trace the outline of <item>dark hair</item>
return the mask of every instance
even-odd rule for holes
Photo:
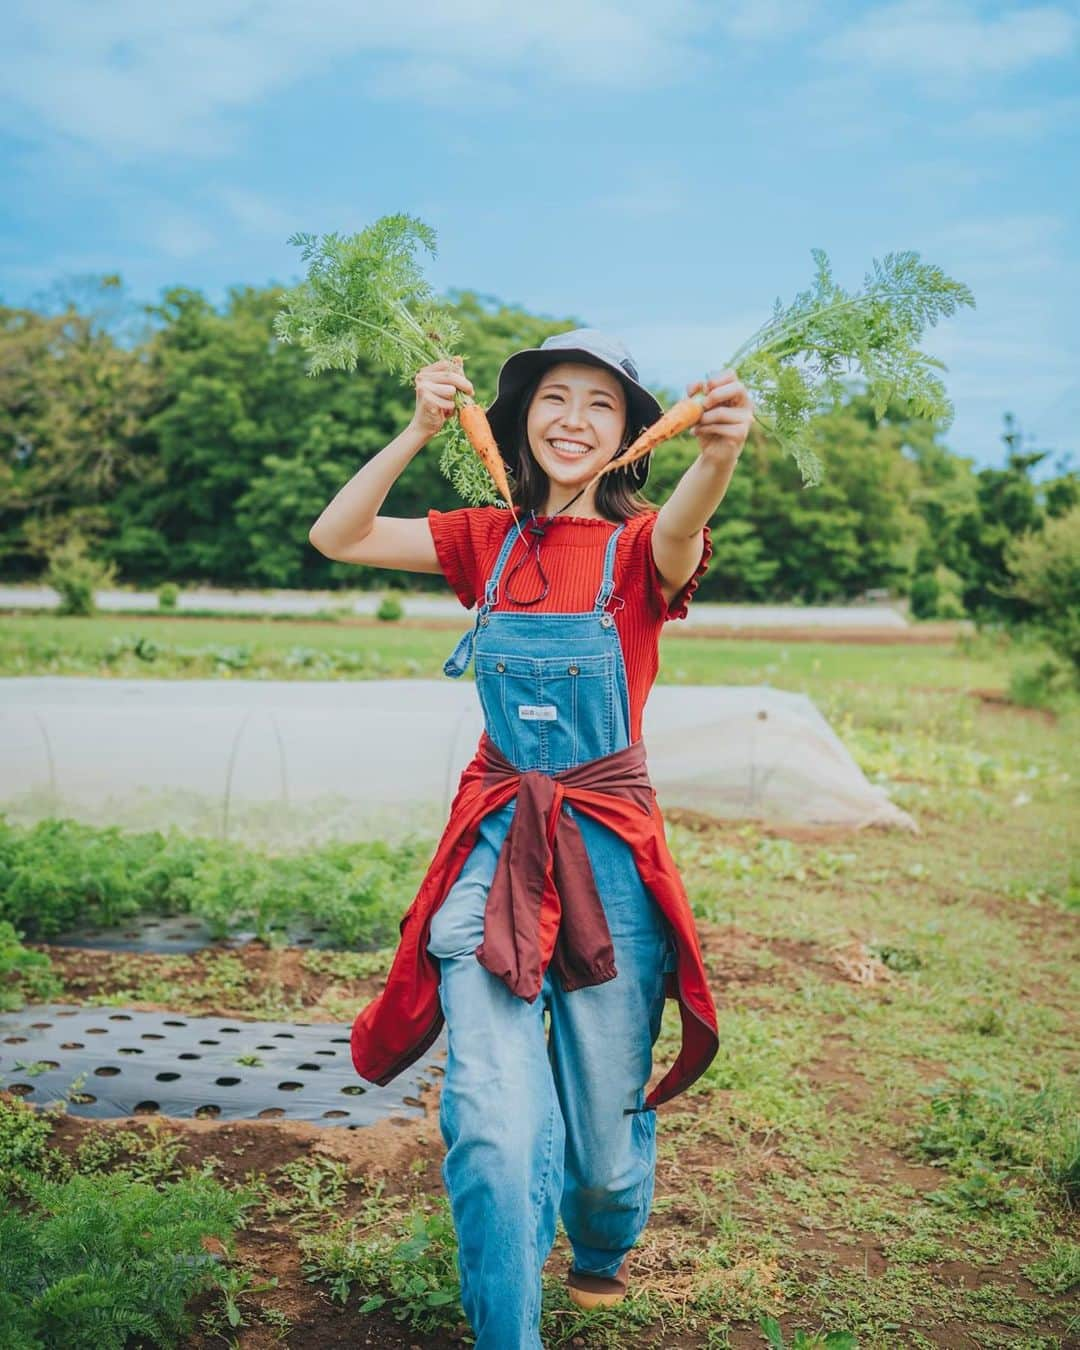
[[[525,388],[520,397],[512,447],[515,457],[512,471],[514,480],[512,498],[516,507],[523,512],[540,511],[546,503],[550,486],[548,476],[534,458],[528,440],[527,424],[529,407],[545,371],[540,371]],[[634,487],[628,470],[624,469],[605,475],[597,485],[595,503],[598,513],[611,521],[621,522],[656,507]],[[618,453],[622,452],[643,429],[631,427],[627,418]]]

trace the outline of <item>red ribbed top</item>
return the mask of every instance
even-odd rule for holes
[[[708,525],[704,526],[702,556],[695,573],[668,605],[664,598],[650,543],[657,513],[650,510],[628,520],[617,544],[614,567],[614,592],[625,604],[614,614],[627,674],[632,741],[640,738],[642,713],[659,667],[659,637],[665,621],[684,617],[713,551]],[[541,558],[550,586],[545,601],[528,607],[516,606],[506,597],[506,581],[513,567],[525,554],[525,545],[517,539],[506,563],[495,612],[528,613],[574,613],[591,610],[601,582],[605,547],[616,526],[612,521],[558,516],[541,545]],[[506,509],[492,506],[428,512],[428,520],[442,573],[465,607],[470,609],[480,600],[511,522]],[[515,575],[512,585],[515,595],[529,597],[539,592],[543,584],[536,569],[534,558]]]

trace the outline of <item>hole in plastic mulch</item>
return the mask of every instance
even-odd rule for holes
[[[168,1015],[155,1011],[37,1006],[22,1013],[0,1013],[0,1084],[38,1109],[64,1099],[73,1113],[97,1118],[151,1115],[235,1120],[284,1117],[351,1129],[362,1128],[384,1118],[424,1114],[422,1087],[432,1084],[441,1050],[436,1048],[392,1084],[378,1087],[357,1078],[348,1054],[341,1048],[349,1044],[349,1026],[307,1023],[240,1022],[224,1024],[214,1017]],[[79,1089],[95,1080],[108,1091],[101,1095]],[[269,1106],[289,1093],[289,1105]],[[346,1108],[342,1095],[353,1099]]]

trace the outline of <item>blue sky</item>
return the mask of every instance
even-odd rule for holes
[[[409,211],[437,229],[440,253],[428,270],[435,289],[470,288],[531,310],[612,330],[631,345],[648,380],[675,388],[722,364],[780,297],[786,301],[812,279],[811,247],[824,247],[842,284],[856,286],[875,255],[912,248],[973,287],[978,304],[930,332],[925,349],[944,360],[957,415],[947,443],[980,464],[1000,464],[1002,412],[1013,410],[1031,443],[1080,458],[1080,77],[1080,2],[981,4],[966,0],[846,4],[796,0],[545,0],[541,3],[325,0],[194,0],[183,5],[16,0],[6,7],[0,71],[0,301],[25,305],[61,278],[118,271],[136,299],[154,300],[168,284],[196,286],[218,303],[231,283],[291,283],[301,274],[292,231],[354,231],[385,212]]]

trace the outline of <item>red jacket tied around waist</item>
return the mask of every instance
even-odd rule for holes
[[[383,992],[358,1015],[352,1027],[351,1048],[355,1069],[364,1079],[383,1086],[420,1057],[436,1039],[442,1026],[438,962],[426,951],[431,919],[451,889],[473,847],[482,818],[517,797],[514,817],[501,852],[485,910],[484,937],[476,958],[516,995],[532,1002],[539,992],[549,962],[567,990],[598,984],[616,976],[611,939],[582,838],[564,802],[618,833],[630,847],[641,879],[669,923],[676,949],[677,968],[668,975],[666,994],[679,1002],[683,1040],[676,1060],[645,1100],[653,1108],[687,1088],[707,1067],[718,1047],[716,1012],[708,987],[688,898],[665,839],[662,819],[646,771],[644,746],[639,739],[623,750],[553,776],[516,770],[484,734],[477,755],[463,772],[447,825],[417,895],[400,922],[401,938]]]

